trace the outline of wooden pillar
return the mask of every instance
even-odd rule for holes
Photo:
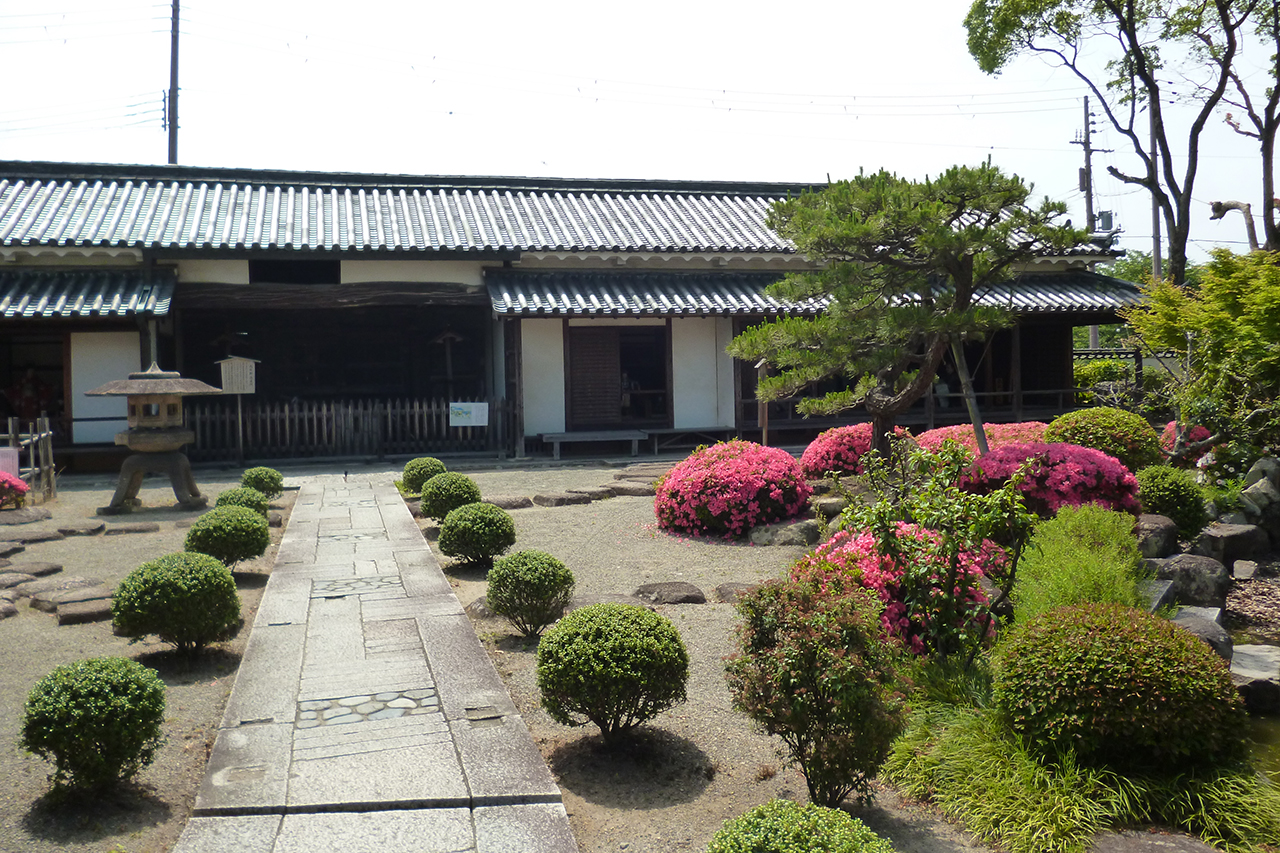
[[[1012,392],[1013,414],[1014,423],[1023,421],[1022,364],[1021,329],[1020,323],[1015,323],[1011,330],[1011,350],[1010,383]]]

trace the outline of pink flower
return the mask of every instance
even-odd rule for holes
[[[959,485],[973,494],[985,494],[1000,488],[1027,460],[1034,460],[1033,467],[1021,486],[1029,508],[1040,515],[1051,516],[1062,506],[1092,503],[1114,510],[1140,513],[1137,479],[1119,460],[1098,450],[1065,443],[1038,443],[1010,444],[996,449],[977,460]]]
[[[830,473],[844,474],[861,473],[862,469],[860,459],[872,446],[872,423],[862,423],[855,425],[828,429],[817,436],[808,446],[802,455],[800,464],[806,478],[815,479],[823,477]]]
[[[25,495],[29,490],[28,485],[21,479],[6,472],[0,472],[0,508],[21,506]]]
[[[984,424],[989,450],[1009,444],[1039,442],[1043,440],[1043,435],[1047,425],[1041,422],[1023,422],[1006,424]],[[976,456],[978,450],[972,424],[960,424],[955,426],[942,427],[927,431],[916,437],[916,442],[923,448],[934,452],[948,439],[955,440]]]
[[[1170,421],[1163,430],[1160,439],[1161,448],[1167,452],[1172,452],[1176,437],[1176,421]],[[1196,443],[1211,437],[1211,432],[1206,428],[1198,424],[1187,429],[1186,441],[1190,443]],[[1181,464],[1186,467],[1194,467],[1196,462],[1208,452],[1211,448],[1204,448],[1181,460]]]

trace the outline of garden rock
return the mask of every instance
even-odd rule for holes
[[[59,525],[57,530],[65,536],[87,536],[96,535],[102,532],[105,528],[105,523],[100,521],[85,521]]]
[[[1280,486],[1280,461],[1272,457],[1261,457],[1251,466],[1244,479],[1244,484],[1247,488],[1264,479],[1269,480],[1273,485]]]
[[[822,522],[812,519],[798,521],[790,520],[762,526],[751,529],[750,540],[753,544],[766,546],[773,545],[783,546],[796,545],[806,546],[816,544],[821,538],[824,528]]]
[[[569,505],[586,504],[591,502],[589,495],[566,492],[555,492],[553,493],[535,495],[532,500],[534,505],[545,507],[555,507]]]
[[[1220,624],[1195,613],[1186,608],[1182,608],[1174,616],[1172,620],[1175,624],[1203,640],[1221,657],[1230,664],[1233,654],[1233,643],[1229,634]]]
[[[129,522],[127,523],[115,524],[106,528],[104,536],[118,535],[159,532],[160,528],[158,522]]]
[[[531,507],[533,503],[532,499],[526,496],[495,495],[497,496],[485,496],[482,501],[506,510]]]
[[[571,494],[582,494],[588,496],[592,501],[610,498],[616,496],[612,486],[601,486],[592,488],[576,488],[566,490]]]
[[[10,510],[0,511],[0,526],[22,525],[51,519],[51,511],[44,507],[23,507]]]
[[[1280,490],[1268,479],[1264,478],[1243,490],[1242,496],[1248,499],[1260,512],[1275,504],[1280,503]]]
[[[619,482],[611,486],[616,496],[637,496],[644,497],[656,495],[656,490],[652,483],[630,482]]]
[[[481,596],[469,604],[464,607],[464,612],[473,618],[481,618],[486,619],[499,617],[488,607],[487,600],[487,596]]]
[[[1232,679],[1250,711],[1268,714],[1280,714],[1280,647],[1263,645],[1247,645],[1236,646],[1231,665]]]
[[[0,600],[0,619],[8,618],[17,615],[17,609],[13,603],[6,600]]]
[[[68,625],[107,621],[112,618],[112,607],[110,598],[63,604],[58,607],[56,615],[58,625]]]
[[[1229,566],[1239,559],[1250,559],[1264,555],[1270,550],[1270,537],[1260,526],[1250,524],[1240,525],[1215,523],[1204,529],[1197,540],[1193,549],[1193,553],[1210,557]]]
[[[721,603],[735,604],[739,599],[760,587],[760,583],[727,582],[719,585],[715,588],[716,597]]]
[[[25,546],[18,542],[5,540],[0,542],[0,557],[9,557],[25,551]]]
[[[50,613],[58,611],[63,605],[91,601],[109,600],[113,594],[113,589],[105,585],[36,593],[31,595],[29,604],[34,609]]]
[[[690,583],[678,581],[645,584],[636,589],[633,595],[638,598],[642,598],[657,604],[706,604],[706,597],[702,590]]]
[[[40,578],[18,585],[12,588],[21,598],[44,592],[77,589],[100,585],[102,580],[91,578],[59,575],[55,577]]]
[[[279,512],[270,512],[268,516],[268,524],[270,528],[283,528],[283,514]]]
[[[1233,578],[1237,581],[1252,580],[1257,572],[1258,566],[1257,562],[1250,560],[1236,560],[1232,567]]]
[[[812,500],[812,505],[819,516],[824,519],[830,519],[839,516],[848,505],[848,500],[838,497],[823,497]]]
[[[37,544],[37,543],[63,540],[65,535],[55,530],[33,530],[27,531],[15,530],[6,532],[6,538],[11,541],[19,542],[24,545]]]
[[[1160,558],[1172,555],[1177,550],[1178,540],[1177,526],[1171,519],[1165,516],[1153,514],[1141,514],[1136,522],[1135,530],[1139,551],[1144,558]]]
[[[1222,563],[1210,557],[1191,554],[1181,554],[1170,558],[1150,561],[1156,564],[1156,578],[1173,581],[1173,592],[1177,601],[1183,604],[1225,608],[1227,591],[1231,581],[1230,574]]]
[[[1089,853],[1176,853],[1214,853],[1215,848],[1195,838],[1183,834],[1169,833],[1158,833],[1134,830],[1122,830],[1124,831],[1099,833],[1095,836],[1089,849]]]
[[[18,572],[37,577],[45,577],[62,572],[63,568],[62,564],[47,562],[25,562],[12,565],[11,571]]]
[[[0,590],[6,590],[24,583],[36,580],[34,575],[21,572],[5,572],[0,574]]]
[[[1153,613],[1174,603],[1173,581],[1151,579],[1142,581],[1138,585],[1138,592],[1148,601],[1147,611]],[[1146,565],[1146,570],[1152,573],[1157,569],[1152,565]],[[1145,563],[1152,564],[1154,560],[1146,560]]]
[[[423,518],[424,516],[421,510],[420,502],[420,498],[405,498],[405,503],[410,512],[412,517],[417,518]]]

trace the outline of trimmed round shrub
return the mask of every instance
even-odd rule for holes
[[[554,720],[570,727],[594,723],[607,743],[614,743],[626,732],[686,699],[685,686],[688,674],[688,655],[678,631],[670,620],[641,606],[615,603],[597,603],[569,613],[544,634],[537,649],[537,681],[543,707]]]
[[[1176,439],[1177,421],[1169,421],[1161,433],[1160,438],[1161,449],[1166,453],[1172,453]],[[1206,427],[1195,425],[1186,429],[1186,440],[1191,443],[1196,443],[1209,438],[1212,434]],[[1171,463],[1183,467],[1195,467],[1196,463],[1211,449],[1206,447]]]
[[[1146,419],[1135,413],[1112,407],[1095,407],[1067,413],[1055,419],[1045,431],[1043,441],[1047,443],[1067,443],[1095,449],[1114,457],[1131,471],[1162,463],[1164,458],[1160,448],[1159,435]]]
[[[242,506],[224,506],[215,508],[197,518],[189,529],[184,545],[184,551],[207,554],[230,566],[240,561],[254,558],[264,554],[270,539],[267,519],[260,513]]]
[[[699,449],[670,470],[658,484],[654,505],[658,524],[664,529],[699,534],[722,535],[726,538],[746,536],[753,527],[795,516],[804,510],[811,491],[795,458],[785,451],[735,439]]]
[[[1048,758],[1070,749],[1083,763],[1123,769],[1174,772],[1197,766],[1233,763],[1246,755],[1245,711],[1225,663],[1204,641],[1169,621],[1139,609],[1112,604],[1091,604],[1057,609],[1016,628],[997,646],[994,686],[995,703],[1015,732],[1025,737],[1031,749]]]
[[[1047,425],[1041,422],[1001,423],[983,424],[989,450],[1015,443],[1041,442]],[[979,452],[972,424],[958,424],[925,431],[914,439],[921,448],[936,452],[945,440],[953,440],[965,447],[970,453],[976,456]]]
[[[228,639],[237,633],[241,624],[240,601],[234,580],[228,568],[217,558],[201,553],[184,553],[166,555],[143,564],[129,574],[115,591],[112,601],[113,630],[119,635],[136,640],[148,635],[156,635],[161,641],[172,644],[181,652],[192,653],[210,643]]]
[[[818,479],[830,474],[843,475],[862,473],[860,458],[872,448],[872,423],[864,423],[829,429],[821,433],[807,446],[800,459],[800,465],[804,476],[809,479]]]
[[[406,492],[410,494],[419,494],[426,481],[439,474],[444,473],[447,469],[443,462],[433,457],[420,457],[410,460],[405,464],[402,475],[402,484]]]
[[[443,554],[459,558],[469,562],[489,562],[509,549],[515,543],[516,533],[513,519],[505,510],[490,504],[476,502],[452,510],[446,515],[440,529],[438,545]]]
[[[1154,466],[1140,470],[1136,475],[1139,486],[1139,497],[1144,511],[1168,517],[1177,525],[1179,536],[1185,540],[1195,539],[1209,522],[1204,493],[1191,471],[1165,466]]]
[[[255,489],[264,495],[268,500],[276,498],[283,494],[283,476],[278,470],[268,467],[261,466],[248,469],[242,474],[241,484],[243,487]]]
[[[1044,517],[1050,517],[1062,506],[1078,506],[1091,503],[1110,509],[1136,514],[1140,512],[1137,481],[1131,472],[1115,458],[1095,449],[1064,443],[1051,444],[1029,443],[1009,445],[993,450],[976,461],[960,484],[963,489],[973,494],[987,494],[1001,487],[1030,459],[1032,466],[1021,487],[1028,509]]]
[[[427,480],[421,489],[421,510],[424,516],[442,521],[452,510],[465,505],[481,502],[481,491],[472,479],[460,473],[452,472],[445,472],[436,475]]]
[[[545,552],[525,549],[496,561],[488,573],[487,603],[490,610],[504,617],[526,637],[536,637],[548,626],[560,618],[571,599],[575,583],[574,575],[560,560]]]
[[[155,672],[127,658],[108,657],[78,661],[58,667],[38,682],[27,697],[19,742],[22,748],[54,763],[53,781],[56,786],[98,791],[130,778],[142,768],[151,764],[161,743],[165,706],[165,686]]]
[[[266,517],[269,512],[269,504],[267,496],[256,489],[249,487],[239,487],[226,490],[219,494],[215,503],[215,507],[230,506],[239,506],[251,509]]]
[[[706,853],[896,853],[890,841],[879,836],[862,822],[842,810],[811,804],[799,804],[789,800],[772,800],[724,823],[711,840]]]
[[[790,761],[801,768],[812,802],[833,807],[853,792],[861,803],[871,801],[870,784],[902,727],[905,707],[895,691],[897,650],[887,639],[880,623],[881,605],[872,592],[860,587],[852,576],[816,570],[795,574],[789,580],[766,583],[738,601],[737,609],[744,619],[737,632],[738,652],[726,660],[726,677],[735,708],[748,714],[766,733],[782,738]]]

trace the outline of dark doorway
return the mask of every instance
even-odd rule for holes
[[[667,327],[663,326],[570,327],[568,335],[568,424],[570,429],[666,427],[670,420],[669,341]]]

